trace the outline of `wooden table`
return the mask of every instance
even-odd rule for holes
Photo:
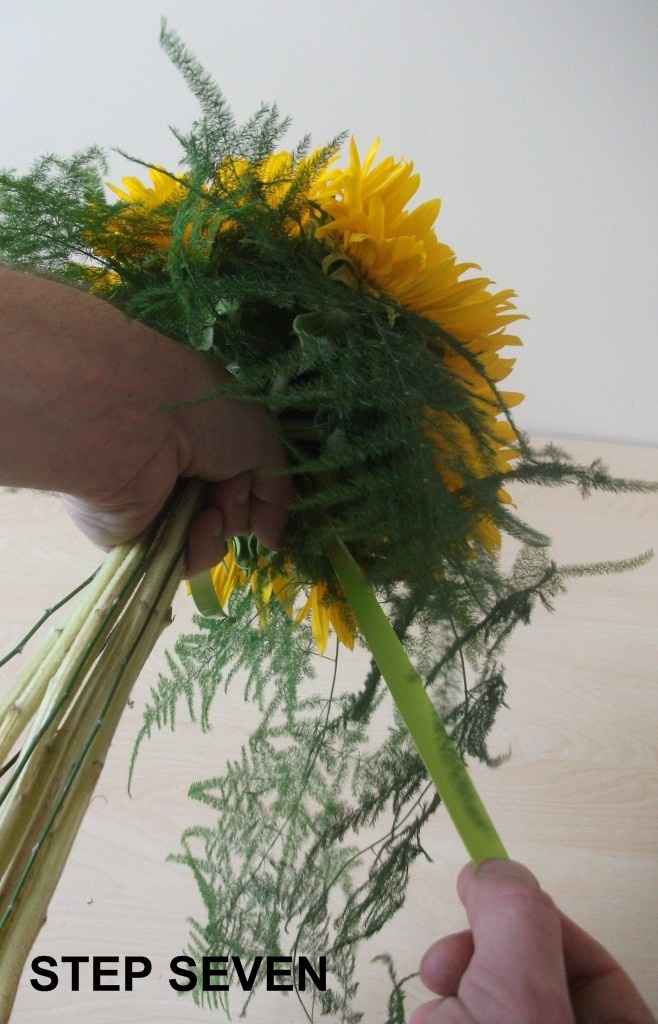
[[[511,751],[511,758],[497,770],[475,766],[476,782],[510,853],[530,866],[563,909],[599,938],[625,965],[654,1009],[658,1010],[658,826],[655,755],[658,714],[658,559],[632,574],[576,581],[551,615],[539,612],[532,626],[515,634],[506,657],[509,711],[501,712],[492,743],[493,751]],[[237,753],[249,730],[238,692],[217,704],[213,732],[202,737],[195,726],[181,720],[176,734],[160,733],[142,751],[132,799],[126,793],[127,763],[148,691],[163,666],[163,651],[189,623],[192,603],[181,593],[176,604],[176,618],[136,688],[80,834],[32,955],[149,957],[153,971],[130,992],[92,991],[90,965],[82,966],[80,991],[72,992],[68,974],[51,993],[37,992],[24,976],[12,1019],[17,1024],[187,1024],[210,1019],[210,1013],[177,996],[168,985],[170,959],[185,950],[187,915],[200,910],[194,883],[184,869],[164,862],[167,854],[176,851],[181,830],[199,819],[186,794],[188,784],[220,769],[225,757]],[[51,496],[3,491],[0,495],[0,649],[6,650],[47,606],[82,579],[99,561],[98,552],[76,532]],[[454,880],[465,856],[445,815],[439,813],[424,842],[434,861],[418,865],[405,909],[381,936],[374,939],[362,960],[361,1003],[366,1022],[382,1021],[387,979],[369,957],[391,951],[401,975],[416,970],[420,954],[433,938],[464,926],[463,912],[454,892]],[[574,491],[522,488],[515,493],[521,516],[554,537],[554,555],[560,563],[625,557],[658,545],[658,495],[597,495],[585,503]],[[601,455],[616,474],[658,480],[658,449],[564,440],[562,444],[581,461]],[[295,999],[269,993],[249,1010],[248,1021],[286,1024],[305,1020]],[[410,985],[409,1010],[424,996],[418,980]],[[358,654],[344,671],[361,671],[364,657]],[[11,665],[0,672],[0,687],[14,677]]]

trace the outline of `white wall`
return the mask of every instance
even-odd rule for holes
[[[32,158],[48,150],[66,155],[91,143],[121,147],[151,161],[173,164],[179,155],[166,125],[187,126],[195,114],[195,102],[158,48],[159,19],[163,14],[213,74],[240,118],[248,116],[262,100],[273,100],[294,119],[294,139],[310,130],[317,143],[346,128],[365,146],[378,134],[385,151],[413,159],[422,176],[422,198],[441,195],[440,233],[464,261],[476,261],[502,287],[514,287],[531,320],[522,327],[525,343],[509,386],[528,395],[516,416],[523,429],[643,443],[658,443],[657,191],[658,169],[658,4],[653,0],[368,0],[231,0],[0,0],[0,165],[27,168]],[[111,161],[114,180],[133,171],[117,156]]]

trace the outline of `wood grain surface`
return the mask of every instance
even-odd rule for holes
[[[551,614],[539,611],[532,626],[515,634],[506,654],[509,710],[502,711],[492,741],[492,751],[511,755],[499,769],[473,768],[478,787],[511,855],[527,863],[563,909],[602,941],[626,967],[653,1008],[658,1011],[658,825],[655,760],[658,713],[658,559],[631,574],[575,581]],[[203,736],[195,725],[181,719],[176,734],[159,733],[144,747],[131,799],[126,792],[127,765],[144,703],[163,663],[163,652],[191,622],[191,601],[180,592],[174,620],[135,689],[96,793],[32,955],[149,957],[154,971],[130,992],[92,991],[90,967],[82,966],[80,992],[73,992],[67,975],[54,992],[40,993],[31,986],[29,969],[23,979],[11,1022],[24,1024],[185,1024],[223,1017],[195,1007],[190,997],[179,997],[168,985],[170,959],[185,951],[187,916],[201,912],[195,886],[187,870],[165,861],[186,826],[199,822],[202,812],[186,797],[189,783],[219,772],[226,758],[236,754],[249,733],[251,714],[236,691],[216,703],[213,731]],[[0,651],[8,650],[45,608],[79,582],[99,561],[99,553],[75,531],[52,496],[0,491]],[[388,985],[382,966],[370,961],[379,952],[391,952],[401,975],[415,971],[424,948],[438,935],[465,927],[463,912],[454,891],[455,876],[466,858],[447,818],[439,812],[424,841],[432,861],[417,865],[406,907],[383,933],[373,939],[360,958],[361,1004],[365,1022],[381,1022]],[[514,493],[521,516],[554,538],[553,556],[562,563],[626,557],[658,545],[658,495],[597,495],[585,502],[573,491],[520,488]],[[602,456],[616,474],[658,480],[658,450],[567,440],[558,442],[583,461]],[[295,998],[269,992],[253,1003],[246,1018],[251,1022],[301,1022],[307,1019]],[[364,655],[343,660],[344,679],[360,678]],[[417,979],[409,984],[409,1010],[425,996]],[[12,663],[0,672],[0,688],[7,686],[16,671]]]

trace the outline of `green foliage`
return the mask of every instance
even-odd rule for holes
[[[612,477],[602,460],[597,459],[588,466],[580,466],[562,449],[552,443],[547,445],[540,451],[535,451],[526,446],[524,459],[513,468],[504,478],[507,483],[517,482],[547,486],[576,485],[583,497],[588,497],[595,491],[601,490],[613,493],[649,493],[658,491],[658,484],[654,482]]]
[[[327,958],[327,992],[296,992],[304,1017],[354,1024],[361,1019],[354,973],[358,948],[373,939],[404,903],[409,877],[417,857],[426,857],[422,830],[440,803],[403,725],[393,721],[379,745],[372,743],[369,729],[378,715],[390,716],[389,702],[375,665],[356,692],[337,692],[338,653],[332,677],[319,692],[312,685],[318,661],[307,626],[294,627],[276,602],[264,627],[255,619],[250,590],[235,591],[227,620],[199,620],[200,632],[179,638],[168,678],[161,678],[147,710],[142,735],[175,723],[177,704],[182,701],[205,728],[216,693],[234,682],[259,706],[263,717],[237,759],[227,764],[223,774],[192,784],[189,796],[213,813],[214,821],[185,830],[181,852],[170,858],[194,873],[206,917],[191,919],[188,952],[198,963],[204,955],[238,956],[249,963],[264,950],[276,956]],[[485,586],[473,567],[469,577],[445,577],[435,604],[419,607],[409,592],[391,596],[391,619],[421,671],[462,755],[495,766],[508,754],[491,754],[487,738],[507,693],[501,659],[508,638],[518,624],[527,624],[538,606],[549,610],[566,581],[589,567],[559,569],[541,549],[523,548],[507,575],[488,561]],[[404,983],[392,976],[387,1024],[403,1021]],[[195,997],[214,1007],[234,1008],[200,989]],[[265,977],[262,970],[243,1012]]]
[[[133,767],[142,741],[151,735],[153,728],[175,727],[178,703],[184,700],[189,716],[205,730],[209,728],[211,707],[221,686],[225,691],[236,677],[242,682],[245,700],[254,700],[262,710],[265,705],[265,692],[268,685],[276,691],[276,707],[289,719],[298,703],[297,693],[301,680],[313,678],[312,639],[306,627],[290,628],[290,621],[277,603],[273,604],[269,617],[269,628],[261,629],[254,608],[251,591],[234,591],[230,616],[219,621],[197,618],[199,632],[179,638],[175,646],[175,656],[167,655],[171,677],[159,677],[157,687],[151,691],[152,703],[148,706],[133,754]]]
[[[25,269],[37,274],[58,276],[71,281],[86,281],[86,267],[92,257],[90,231],[98,229],[97,212],[104,207],[102,176],[107,168],[104,154],[95,146],[66,160],[50,154],[37,160],[26,175],[18,176],[8,170],[0,171],[0,262]]]
[[[406,1024],[406,1018],[404,1010],[404,1001],[405,997],[404,988],[405,984],[416,975],[412,975],[398,980],[392,959],[385,953],[374,958],[374,962],[382,962],[386,968],[389,980],[391,984],[391,993],[388,1001],[386,1024]]]

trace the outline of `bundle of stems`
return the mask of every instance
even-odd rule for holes
[[[171,620],[171,602],[183,575],[185,546],[191,519],[199,508],[202,486],[195,481],[182,484],[154,529],[134,542],[115,549],[89,584],[63,627],[53,629],[0,704],[0,765],[10,764],[0,783],[0,1023],[8,1023],[22,970],[34,940],[46,919],[47,909],[88,806],[131,689],[163,629]]]

